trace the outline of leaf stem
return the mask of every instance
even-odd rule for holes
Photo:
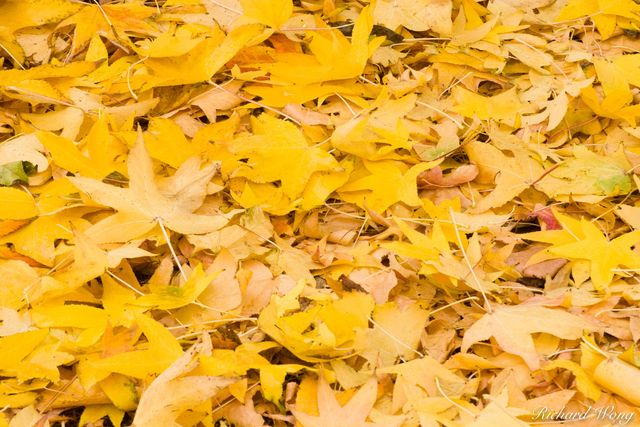
[[[486,295],[486,292],[483,287],[472,266],[462,242],[459,229],[454,215],[453,209],[449,207],[449,213],[452,220],[457,241],[461,251],[466,264],[475,283],[478,289],[482,295],[488,313],[492,313],[492,309],[489,301]]]
[[[166,242],[167,243],[171,253],[183,279],[187,282],[188,278],[187,275],[182,266],[172,245],[168,234],[161,218],[157,216],[156,220],[160,227]]]

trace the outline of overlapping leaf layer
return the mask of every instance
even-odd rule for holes
[[[639,425],[640,311],[640,179],[640,5],[631,0],[158,0],[154,1],[0,0],[0,417],[0,426],[90,425],[179,426],[448,426],[518,426],[568,419],[576,426]]]

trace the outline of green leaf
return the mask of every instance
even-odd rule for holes
[[[28,180],[28,176],[36,171],[36,167],[29,162],[23,161],[18,161],[0,165],[0,186],[10,186],[19,183],[27,184]]]
[[[627,175],[619,175],[611,176],[606,178],[597,180],[596,183],[599,188],[607,195],[623,194],[627,194],[632,189],[631,180]]]

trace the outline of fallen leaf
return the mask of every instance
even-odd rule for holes
[[[605,237],[594,223],[581,219],[578,234],[571,235],[572,239],[560,242],[553,238],[564,237],[565,230],[558,230],[527,233],[526,238],[531,240],[538,241],[556,243],[553,247],[547,248],[545,252],[553,256],[571,259],[583,259],[589,261],[592,280],[594,285],[598,289],[605,289],[611,282],[615,274],[613,270],[620,265],[624,265],[630,268],[638,268],[639,264],[635,253],[631,249],[640,239],[640,231],[631,232],[610,241]],[[535,256],[528,263],[541,260],[542,256]]]
[[[37,211],[33,197],[28,193],[19,189],[2,187],[4,188],[0,188],[0,219],[6,219],[17,220],[31,218],[37,215]]]
[[[427,171],[423,172],[417,176],[419,188],[431,188],[454,187],[474,180],[478,174],[478,168],[474,165],[465,165],[455,169],[454,171],[444,176],[441,168],[437,166]]]
[[[152,162],[145,148],[141,134],[129,155],[129,188],[125,189],[103,183],[89,178],[81,177],[68,178],[71,182],[98,203],[115,208],[121,213],[134,215],[149,222],[143,232],[152,228],[158,220],[162,221],[168,228],[178,232],[200,234],[216,230],[227,223],[228,219],[222,215],[208,216],[191,213],[201,205],[206,195],[206,183],[216,172],[218,167],[215,163],[198,171],[199,161],[190,161],[182,166],[163,189],[159,186],[154,176]],[[181,191],[188,183],[190,184],[188,191]]]
[[[540,356],[535,347],[531,333],[543,332],[557,336],[564,339],[579,339],[584,330],[591,330],[592,326],[587,321],[563,311],[532,305],[519,305],[517,306],[498,306],[475,323],[465,332],[461,348],[463,352],[467,351],[473,344],[493,336],[498,344],[503,350],[520,356],[532,370],[538,369],[540,365]],[[527,321],[527,319],[536,319],[536,322]]]
[[[177,420],[181,413],[186,411],[214,396],[224,388],[236,381],[232,378],[226,378],[206,376],[182,376],[198,366],[197,355],[203,351],[205,345],[201,343],[193,346],[158,376],[142,394],[132,425],[139,427],[158,425],[177,427],[181,425]]]
[[[376,400],[377,382],[374,377],[365,383],[349,401],[345,406],[339,404],[333,392],[324,377],[320,376],[318,381],[317,396],[319,415],[316,417],[292,408],[292,412],[297,420],[305,427],[324,426],[341,426],[345,425],[354,426],[375,426],[379,424],[365,421]]]

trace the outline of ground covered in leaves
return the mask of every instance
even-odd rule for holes
[[[0,11],[0,426],[366,426],[527,426],[567,419],[567,426],[640,425],[640,357],[636,344],[640,338],[640,199],[638,195],[640,156],[640,6],[631,0],[376,0],[165,0],[151,1],[3,0]]]

